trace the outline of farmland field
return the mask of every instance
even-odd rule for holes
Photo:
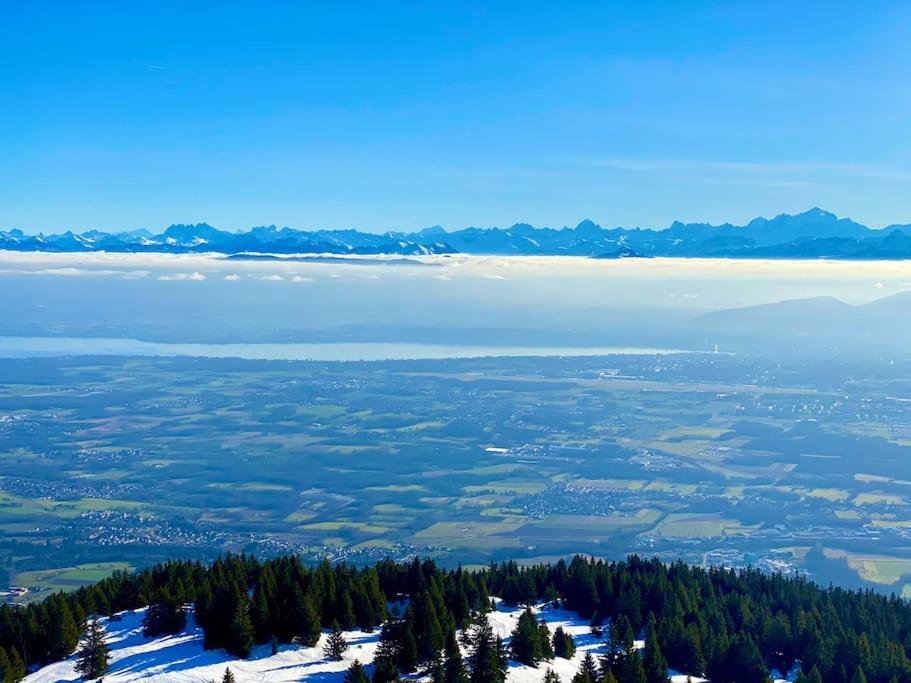
[[[11,583],[67,588],[126,563],[135,566],[178,555],[213,556],[226,550],[268,553],[294,551],[312,561],[325,556],[357,562],[426,553],[445,562],[475,564],[506,557],[527,561],[581,551],[611,557],[637,552],[712,564],[753,564],[887,590],[911,590],[911,492],[906,472],[911,422],[904,400],[910,388],[876,363],[854,370],[804,362],[770,363],[746,355],[682,354],[569,358],[514,358],[330,363],[223,359],[111,357],[1,360],[0,371],[0,559]]]

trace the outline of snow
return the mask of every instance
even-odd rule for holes
[[[348,667],[356,658],[366,665],[372,662],[378,643],[379,631],[370,634],[357,630],[344,632],[348,648],[340,662],[329,661],[322,652],[326,637],[325,633],[316,647],[307,648],[283,644],[274,656],[268,644],[255,647],[249,660],[238,659],[220,650],[204,651],[202,630],[197,627],[191,612],[185,631],[177,635],[155,638],[144,638],[141,627],[144,610],[120,613],[116,618],[100,620],[106,632],[111,654],[110,670],[104,677],[105,683],[126,683],[132,681],[151,683],[204,683],[221,680],[226,667],[231,669],[238,683],[267,681],[279,683],[296,681],[341,682]],[[508,678],[509,683],[539,683],[548,669],[552,669],[568,683],[589,651],[597,658],[606,651],[607,641],[591,634],[588,624],[574,613],[541,605],[533,609],[547,624],[552,632],[559,626],[572,635],[576,644],[576,652],[572,660],[558,658],[534,668],[510,660]],[[74,670],[75,655],[66,660],[41,668],[25,678],[25,683],[61,683],[81,680]],[[487,615],[494,631],[507,642],[523,609],[505,606],[499,601],[496,610]],[[672,683],[686,683],[687,675],[669,671]],[[406,678],[413,680],[428,680],[426,675],[417,674]],[[692,683],[705,682],[703,678],[691,676]],[[637,648],[643,648],[642,640],[634,642]]]
[[[144,610],[121,613],[120,620],[100,620],[107,633],[112,657],[109,671],[104,677],[105,683],[123,683],[140,680],[149,683],[206,683],[213,680],[220,681],[227,666],[233,672],[238,683],[258,681],[288,682],[306,680],[321,681],[342,681],[345,671],[356,658],[364,662],[372,661],[378,640],[378,631],[369,635],[361,631],[345,632],[348,648],[342,661],[336,662],[325,659],[322,648],[327,636],[323,635],[316,647],[308,648],[289,645],[280,646],[278,654],[271,655],[271,645],[256,646],[248,660],[237,659],[221,650],[203,650],[203,635],[190,614],[185,632],[176,635],[157,638],[144,638],[141,627]],[[64,661],[47,666],[24,678],[27,683],[62,683],[82,680],[75,671],[75,655]]]

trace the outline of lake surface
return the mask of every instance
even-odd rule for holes
[[[54,337],[0,337],[0,357],[7,358],[92,355],[155,356],[181,356],[262,360],[362,361],[387,360],[465,358],[499,356],[543,356],[662,355],[686,352],[681,350],[637,347],[565,347],[543,346],[490,346],[401,343],[266,343],[240,344],[189,344],[146,342],[134,339]]]

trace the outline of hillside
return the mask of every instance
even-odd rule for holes
[[[74,655],[87,614],[119,615],[102,623],[113,652],[106,681],[150,680],[205,681],[231,663],[241,680],[337,679],[355,657],[370,665],[373,683],[392,683],[402,675],[415,680],[429,675],[444,683],[542,680],[547,668],[574,682],[663,683],[675,670],[721,683],[765,683],[778,671],[804,670],[795,680],[837,682],[910,680],[911,607],[899,599],[831,588],[825,590],[801,578],[770,576],[754,571],[707,570],[633,557],[615,564],[581,558],[523,569],[511,562],[481,571],[442,570],[428,560],[401,564],[385,561],[363,570],[344,565],[305,568],[295,556],[262,561],[233,555],[207,567],[193,562],[171,562],[135,574],[119,573],[93,586],[22,608],[0,607],[0,666],[12,682],[23,677],[23,658],[38,669],[29,681],[75,680]]]
[[[342,681],[346,670],[356,659],[367,666],[370,673],[380,634],[354,630],[343,632],[349,647],[341,661],[330,661],[323,652],[327,637],[325,633],[314,647],[283,646],[273,655],[269,645],[258,645],[247,660],[238,659],[220,650],[205,651],[203,633],[191,615],[185,629],[178,634],[149,639],[142,635],[142,620],[147,610],[141,609],[131,612],[124,612],[104,621],[112,656],[110,671],[104,676],[105,683],[125,683],[142,679],[148,683],[194,683],[198,681],[220,680],[226,669],[230,669],[239,683],[247,681],[273,681],[277,683],[303,681]],[[607,653],[608,641],[591,635],[588,623],[572,613],[542,605],[535,610],[552,632],[559,626],[576,640],[577,650],[571,659],[557,658],[536,668],[511,661],[507,679],[511,683],[531,683],[543,680],[546,670],[551,669],[567,682],[574,676],[588,652],[599,658]],[[26,677],[25,683],[54,683],[79,680],[73,656],[64,661],[47,666]],[[497,610],[488,615],[495,633],[507,643],[523,609],[516,607],[508,607],[499,602]],[[670,670],[670,680],[674,683],[685,683],[687,676]],[[406,676],[406,680],[429,680],[429,676],[417,673]],[[635,645],[641,650],[645,643],[638,640]],[[463,656],[469,657],[469,650],[462,647]],[[690,678],[695,683],[703,679],[694,676]]]

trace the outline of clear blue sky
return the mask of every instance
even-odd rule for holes
[[[818,205],[874,225],[911,220],[911,1],[524,2],[6,2],[0,27],[0,228],[35,230],[159,228],[171,223],[206,221],[227,229],[274,223],[302,227],[357,227],[370,230],[504,225],[523,220],[540,225],[570,225],[587,216],[605,225],[665,225],[673,219],[735,221]]]

